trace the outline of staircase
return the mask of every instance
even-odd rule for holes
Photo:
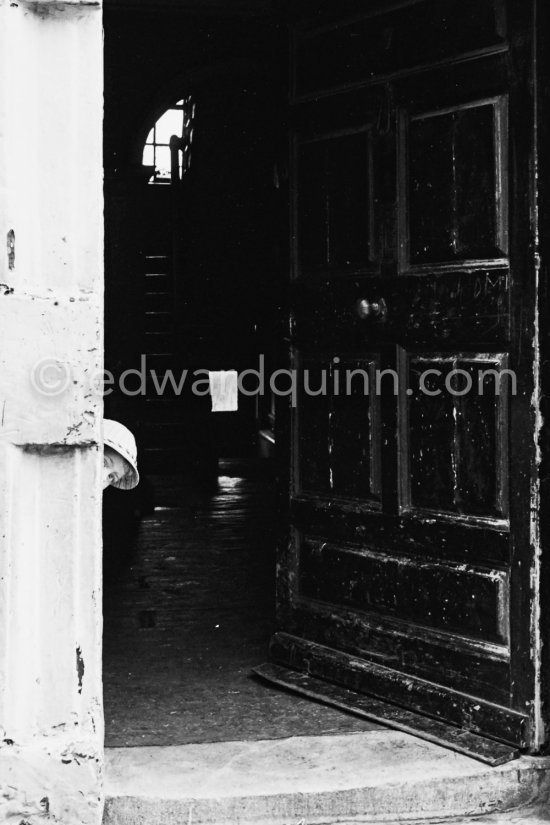
[[[190,475],[200,481],[210,483],[216,472],[210,429],[210,397],[197,397],[192,394],[192,375],[186,379],[181,392],[177,391],[183,370],[190,368],[182,351],[182,329],[175,311],[175,292],[171,257],[163,254],[150,254],[145,256],[144,283],[144,301],[143,352],[146,356],[147,376],[147,391],[140,418],[141,466],[146,474],[168,473]],[[172,371],[175,383],[162,382],[168,370]],[[151,378],[152,369],[156,373],[157,385]]]

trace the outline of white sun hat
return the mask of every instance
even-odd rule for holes
[[[111,448],[121,455],[130,466],[131,470],[120,480],[112,484],[112,486],[125,490],[133,489],[139,482],[139,473],[137,467],[137,448],[135,438],[129,429],[119,422],[109,419],[103,419],[103,437],[104,445]]]

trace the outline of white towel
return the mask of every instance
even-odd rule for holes
[[[212,402],[212,412],[225,412],[238,410],[238,375],[236,370],[228,370],[224,371],[213,371],[209,372],[210,391]]]

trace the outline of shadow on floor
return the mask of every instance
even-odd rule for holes
[[[275,689],[250,678],[250,668],[266,660],[267,645],[274,628],[274,493],[270,474],[240,467],[235,475],[220,475],[216,491],[207,494],[175,477],[154,477],[146,482],[138,496],[108,489],[104,501],[104,697],[107,746],[172,745],[240,740],[276,739],[296,735],[332,734],[376,729],[374,724]]]

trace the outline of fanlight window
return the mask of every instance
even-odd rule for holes
[[[155,170],[148,183],[170,183],[172,179],[172,172],[176,173],[179,181],[190,168],[195,112],[195,103],[192,97],[188,96],[175,104],[164,112],[150,131],[144,147],[142,164],[146,166],[154,166]]]

